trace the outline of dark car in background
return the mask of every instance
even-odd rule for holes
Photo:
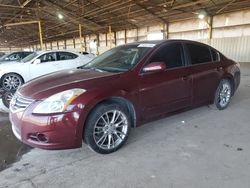
[[[26,52],[22,51],[24,52],[14,52],[9,54],[3,55],[5,56],[0,57],[0,63],[15,61],[19,61],[32,53],[34,52]]]
[[[6,54],[4,52],[0,52],[0,58]]]
[[[76,70],[68,70],[47,75],[36,79],[20,87],[10,103],[10,117],[13,132],[19,140],[31,146],[46,149],[60,149],[81,147],[83,140],[94,151],[104,154],[114,152],[122,146],[128,137],[131,128],[137,127],[148,121],[180,110],[189,109],[203,105],[214,104],[219,110],[226,109],[240,82],[240,72],[239,65],[226,57],[215,49],[207,45],[191,41],[181,40],[166,40],[162,41],[148,41],[128,44],[114,48],[97,57],[88,64]]]

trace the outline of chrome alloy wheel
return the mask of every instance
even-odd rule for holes
[[[125,139],[128,132],[128,120],[124,113],[118,110],[113,110],[106,112],[101,115],[101,116],[96,122],[94,128],[94,140],[97,146],[105,150],[113,149],[119,146],[124,140]]]
[[[223,107],[227,106],[228,102],[229,103],[231,95],[231,86],[229,82],[228,81],[223,83],[221,89],[220,87],[219,97],[218,95],[219,99],[219,103],[221,107]]]
[[[10,102],[12,99],[14,95],[14,94],[15,93],[11,92],[8,91],[4,93],[4,98],[2,98],[6,101],[3,101],[5,105],[5,106],[9,108]]]
[[[9,91],[10,90],[17,90],[19,86],[23,85],[22,84],[22,81],[20,77],[14,74],[8,74],[10,75],[6,75],[3,80],[3,88]]]

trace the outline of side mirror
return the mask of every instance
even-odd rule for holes
[[[143,72],[145,73],[150,72],[160,72],[165,71],[166,67],[166,64],[163,62],[152,62],[150,63],[143,68]]]
[[[39,59],[35,59],[33,62],[33,64],[40,64],[41,62],[41,60]]]
[[[5,58],[3,59],[7,61],[10,59],[7,57]]]

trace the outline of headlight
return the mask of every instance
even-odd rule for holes
[[[87,90],[81,89],[70,89],[72,90],[67,90],[56,94],[51,96],[39,104],[33,111],[33,113],[41,114],[58,113],[65,111],[66,109],[74,99],[86,91]]]

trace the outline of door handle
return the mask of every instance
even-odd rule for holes
[[[224,68],[221,67],[217,67],[217,71],[220,71]]]
[[[183,76],[182,79],[184,81],[188,80],[190,78],[187,76]]]

